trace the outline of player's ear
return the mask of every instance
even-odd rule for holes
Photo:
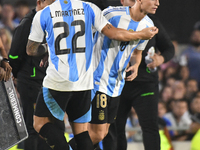
[[[41,1],[39,0],[37,0],[37,5],[40,5],[41,3]]]
[[[135,0],[135,2],[137,2],[141,4],[142,4],[142,0]]]
[[[123,5],[124,4],[124,0],[120,0],[121,4]]]

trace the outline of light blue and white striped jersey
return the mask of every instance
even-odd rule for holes
[[[56,1],[41,11],[36,14],[33,21],[32,26],[31,32],[28,39],[37,42],[42,42],[45,32],[46,34],[46,40],[48,45],[49,59],[49,65],[47,69],[47,74],[44,79],[43,86],[52,89],[60,91],[77,91],[93,89],[93,67],[92,63],[93,45],[93,40],[92,27],[94,27],[100,32],[105,25],[109,23],[102,13],[100,9],[95,5],[91,3],[87,3],[82,1],[72,0],[56,0]]]
[[[141,40],[126,42],[122,42],[110,39],[102,34],[97,32],[95,36],[94,55],[94,89],[98,91],[102,92],[112,97],[120,96],[122,90],[125,83],[124,79],[125,77],[125,70],[127,65],[130,60],[131,55],[134,49],[144,50],[148,40]],[[139,31],[145,28],[154,26],[152,21],[147,15],[139,22],[133,21],[130,16],[129,7],[118,6],[120,7],[109,7],[103,11],[104,16],[107,18],[112,25],[118,28],[121,28],[132,31]],[[101,48],[101,51],[97,50]]]

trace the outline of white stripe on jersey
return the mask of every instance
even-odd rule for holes
[[[122,48],[124,43],[119,41],[111,40],[111,44],[110,41],[105,36],[101,36],[103,35],[99,33],[98,32],[99,36],[96,43],[95,44],[94,50],[102,49],[101,56],[98,52],[96,53],[95,54],[95,63],[94,79],[95,83],[94,88],[99,91],[104,93],[112,97],[119,96],[121,93],[122,89],[124,85],[125,69],[127,64],[130,59],[131,54],[136,47],[139,50],[144,50],[145,47],[148,41],[149,40],[143,41],[145,40],[130,41],[128,45],[126,45],[125,49],[121,51],[120,48],[122,43]],[[104,11],[104,15],[110,19],[109,21],[115,26],[119,28],[122,28],[128,30],[139,31],[147,27],[152,27],[153,23],[148,17],[143,19],[139,22],[136,22],[131,19],[129,11],[129,7],[111,7],[105,10]]]
[[[93,66],[91,62],[92,58],[93,50],[93,41],[92,26],[94,26],[99,32],[109,23],[105,17],[103,17],[102,13],[98,7],[90,3],[86,3],[82,1],[73,1],[68,0],[67,4],[62,0],[56,0],[55,2],[48,6],[39,13],[36,14],[33,25],[33,32],[30,33],[29,39],[39,43],[43,39],[43,35],[39,31],[44,32],[48,32],[46,39],[49,47],[49,65],[47,69],[47,74],[43,81],[43,86],[52,89],[60,91],[79,91],[93,89]],[[83,48],[81,50],[76,48]],[[82,28],[81,30],[80,25]]]
[[[78,76],[80,76],[80,74],[84,72],[85,74],[86,70],[86,67],[82,67],[84,63],[85,65],[86,63],[86,58],[85,53],[77,53],[76,56],[76,61],[78,73]],[[85,40],[85,33],[83,36],[79,36],[76,43],[77,45],[77,47],[86,47]],[[83,3],[72,3],[72,8],[75,9],[80,9],[82,8],[83,10]],[[85,16],[81,15],[74,15],[73,18],[74,16],[74,20],[83,20],[85,23]],[[76,25],[75,28],[75,33],[79,32],[80,30],[81,32],[81,27],[80,25]]]
[[[110,71],[113,64],[113,58],[117,58],[116,57],[119,51],[119,46],[121,42],[120,41],[116,41],[112,40],[114,41],[112,42],[109,50],[107,54],[107,56],[104,62],[104,64],[106,64],[104,69],[103,74],[101,78],[100,83],[104,83],[106,85],[110,84],[108,83]],[[119,22],[118,27],[119,28],[127,29],[131,20],[131,18],[126,16],[122,16],[124,17],[121,17]],[[124,52],[119,64],[119,70],[121,70],[122,70],[125,61],[130,54],[131,53],[131,49],[126,49]],[[114,91],[114,93],[119,90],[121,81],[123,77],[121,77],[121,72],[119,71],[118,78],[120,79],[115,81],[118,81],[114,84],[116,84]],[[99,91],[107,91],[107,87],[105,86],[100,86],[99,89]],[[125,17],[128,21],[125,22],[124,19]],[[120,12],[122,14],[124,14],[124,12]],[[117,13],[119,14],[119,12]],[[115,45],[112,45],[113,44]]]
[[[67,79],[69,78],[69,74],[64,73],[67,72],[65,71],[69,72],[68,57],[68,55],[66,54],[64,55],[57,55],[58,59],[59,57],[58,71],[60,72],[60,76],[62,76],[62,78]],[[56,12],[58,10],[62,10],[61,6],[59,1],[56,1],[54,5],[50,5],[49,7],[51,12]],[[53,28],[54,38],[55,40],[58,36],[58,35],[65,32],[64,29],[64,27],[56,27],[58,28]],[[67,48],[67,43],[65,38],[63,38],[62,40],[61,38],[60,45],[60,49],[62,52],[62,50]],[[60,22],[64,22],[63,17],[55,17],[52,19],[53,25],[56,23]],[[49,66],[54,67],[53,63],[52,65]],[[51,62],[51,59],[49,59],[49,62]],[[54,13],[53,16],[55,16]],[[49,56],[51,54],[50,52]],[[49,58],[51,58],[50,56]]]

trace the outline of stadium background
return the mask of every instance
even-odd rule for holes
[[[160,0],[160,5],[158,10],[157,11],[156,15],[160,20],[165,28],[168,32],[171,37],[178,41],[179,44],[183,44],[184,45],[189,43],[189,38],[191,33],[193,29],[194,24],[198,21],[200,21],[200,0]],[[190,148],[190,142],[189,142],[183,141],[185,142],[174,142],[174,146],[175,150],[189,150]],[[143,146],[141,142],[135,143],[136,142],[129,144],[128,150],[131,149],[135,149],[142,150]],[[120,0],[108,0],[108,5],[115,6],[120,6]],[[26,0],[33,8],[35,5],[35,1],[37,0]],[[0,0],[0,3],[6,2],[10,2],[14,4],[17,0]]]
[[[160,0],[160,4],[159,9],[158,9],[156,14],[170,35],[177,40],[180,44],[184,44],[188,43],[190,34],[193,28],[193,26],[196,22],[200,20],[200,0]],[[120,6],[120,0],[108,0],[108,4],[112,6]],[[28,1],[33,7],[35,4],[35,0],[25,0]],[[17,0],[0,0],[0,1],[4,2],[4,1],[13,3]]]

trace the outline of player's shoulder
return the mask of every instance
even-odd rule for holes
[[[109,7],[103,10],[103,15],[108,19],[113,18],[111,17],[125,15],[127,14],[127,8],[129,7],[125,6],[109,6]]]
[[[152,20],[149,16],[146,15],[141,21],[145,23],[148,27],[153,27],[154,25],[154,24]]]

